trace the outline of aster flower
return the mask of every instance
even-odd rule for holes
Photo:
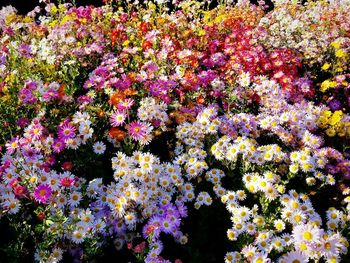
[[[128,125],[128,130],[129,134],[133,139],[141,141],[143,139],[144,139],[147,134],[149,126],[142,122],[134,121]]]
[[[5,145],[7,149],[7,153],[10,154],[14,153],[16,149],[20,147],[19,138],[20,137],[15,137],[13,138]]]
[[[21,208],[21,205],[18,199],[14,198],[9,198],[2,203],[1,204],[4,209],[7,209],[9,214],[14,214],[18,213],[20,208]]]
[[[54,139],[54,144],[53,142],[52,148],[53,152],[58,153],[64,150],[65,146],[65,144],[63,140],[59,138],[55,138],[57,139]]]
[[[112,113],[110,118],[110,122],[113,127],[122,126],[124,123],[126,118],[126,114],[124,112],[120,111],[117,111]]]
[[[336,111],[341,109],[341,105],[340,101],[336,100],[332,100],[328,102],[328,105],[331,111]]]
[[[39,184],[35,189],[34,193],[34,197],[37,202],[45,204],[51,196],[52,192],[52,190],[50,186],[46,184]]]
[[[25,130],[25,135],[28,139],[29,138],[36,140],[40,138],[42,136],[44,128],[43,127],[39,122],[38,120],[34,120],[32,124],[28,126]]]
[[[98,141],[100,142],[96,142],[93,146],[93,150],[95,154],[99,154],[100,155],[104,153],[106,149],[106,145],[102,142]]]
[[[307,257],[300,252],[298,251],[292,251],[290,252],[289,252],[281,258],[282,261],[280,262],[294,262],[305,263],[309,262]]]
[[[134,100],[129,98],[130,99],[125,99],[118,103],[117,106],[118,110],[120,110],[121,111],[130,109],[134,104]]]
[[[59,124],[58,131],[58,136],[59,138],[64,140],[71,139],[74,137],[75,137],[76,130],[74,126],[68,121],[70,120],[65,120],[60,126]]]
[[[72,241],[77,244],[81,244],[84,240],[86,235],[84,231],[80,230],[75,230],[72,234]]]

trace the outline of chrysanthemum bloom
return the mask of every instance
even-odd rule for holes
[[[6,142],[6,146],[8,154],[10,154],[14,153],[17,148],[19,148],[20,144],[19,143],[19,138],[17,137],[12,138],[7,144]]]
[[[125,99],[118,103],[117,106],[118,110],[126,110],[131,108],[134,104],[134,100],[129,98],[130,99]]]
[[[104,153],[106,149],[106,145],[102,142],[97,142],[93,145],[93,149],[94,153],[99,154],[99,155]]]
[[[64,140],[63,142],[62,140],[58,138],[54,140],[54,144],[52,146],[53,152],[58,153],[64,150],[65,146]]]
[[[50,186],[46,184],[41,184],[37,186],[34,192],[34,196],[35,200],[39,202],[40,203],[47,203],[48,199],[51,197],[52,191]]]
[[[126,118],[126,114],[123,112],[118,111],[113,113],[112,114],[110,120],[111,125],[114,127],[121,126],[124,122]]]
[[[74,183],[74,179],[71,178],[67,176],[68,177],[63,177],[60,181],[60,182],[62,186],[67,188],[72,186]]]
[[[64,140],[73,138],[75,135],[76,130],[74,126],[67,120],[65,120],[58,128],[58,134],[59,138],[65,139]]]
[[[146,127],[143,123],[136,121],[133,122],[129,124],[128,129],[129,134],[133,139],[137,140],[141,140],[146,134]]]
[[[25,193],[26,195],[27,190],[26,188],[20,185],[19,185],[15,187],[14,187],[13,191],[14,191],[15,196],[19,198],[24,197]]]

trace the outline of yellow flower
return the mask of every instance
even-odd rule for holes
[[[321,115],[323,117],[327,118],[331,117],[332,113],[330,110],[326,110],[322,112]]]
[[[341,58],[345,56],[346,54],[346,52],[342,49],[338,49],[340,50],[337,50],[335,54],[337,56],[335,57]]]
[[[55,27],[57,24],[58,20],[54,19],[56,20],[54,20],[49,23],[49,27]]]
[[[57,7],[55,6],[54,6],[50,9],[50,13],[53,14],[57,13],[58,11]]]
[[[343,137],[346,135],[346,129],[344,125],[342,125],[338,130],[337,132],[338,136]]]
[[[334,42],[331,43],[331,46],[336,49],[339,49],[341,45],[339,42],[334,41]]]
[[[331,66],[331,64],[327,63],[326,63],[322,66],[322,70],[328,70]]]
[[[343,114],[342,111],[335,111],[332,116],[329,120],[329,124],[333,126],[338,123],[341,119]]]
[[[326,130],[326,134],[330,137],[334,137],[336,134],[336,132],[334,128],[332,127],[331,127]]]
[[[198,37],[199,36],[203,36],[206,35],[205,31],[203,29],[199,29],[197,32]]]
[[[323,81],[321,85],[320,91],[323,92],[327,91],[330,88],[334,88],[336,86],[336,82],[334,81],[330,81],[329,79],[324,81]]]

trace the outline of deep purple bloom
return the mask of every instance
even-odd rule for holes
[[[341,105],[340,101],[336,100],[332,100],[328,102],[328,105],[331,111],[335,111],[340,110],[341,106]]]
[[[28,125],[29,121],[27,118],[23,117],[17,120],[17,125],[22,128],[26,127]]]

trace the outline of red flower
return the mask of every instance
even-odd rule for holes
[[[148,31],[150,24],[147,22],[141,22],[140,26],[139,27],[140,30],[144,33]]]
[[[70,171],[73,167],[73,163],[68,161],[67,161],[63,163],[62,166],[63,169],[66,170]]]

